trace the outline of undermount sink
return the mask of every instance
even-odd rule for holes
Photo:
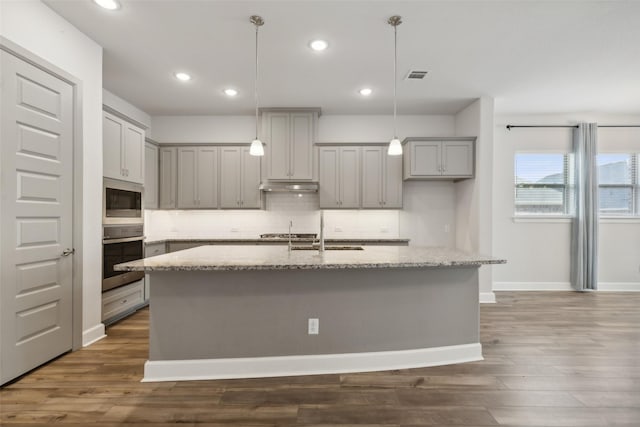
[[[361,246],[325,246],[324,250],[362,250],[365,249]],[[292,246],[291,249],[294,250],[317,250],[320,248],[317,246]]]

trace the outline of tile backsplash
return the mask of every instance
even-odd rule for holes
[[[320,220],[319,198],[317,193],[273,193],[266,196],[266,210],[145,210],[145,233],[148,240],[171,238],[256,238],[263,233],[287,233],[289,222],[293,222],[292,233],[318,233]],[[399,238],[399,210],[324,210],[325,228],[325,238]]]

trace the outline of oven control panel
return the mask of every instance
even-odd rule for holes
[[[143,225],[120,225],[106,226],[106,224],[103,228],[103,239],[118,239],[132,237],[139,237],[143,236]]]

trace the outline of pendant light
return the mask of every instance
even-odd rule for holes
[[[397,136],[397,94],[396,96],[397,88],[397,26],[402,23],[401,16],[396,15],[389,17],[388,22],[394,29],[394,84],[393,99],[394,103],[393,118],[394,127],[393,132],[393,137],[390,142],[388,149],[388,155],[394,156],[401,155],[403,151],[401,143]]]
[[[264,149],[263,144],[258,137],[258,62],[258,28],[264,24],[263,20],[260,16],[254,15],[250,17],[250,21],[255,27],[256,32],[255,37],[255,87],[254,95],[255,101],[255,138],[251,144],[249,153],[253,156],[264,156]]]

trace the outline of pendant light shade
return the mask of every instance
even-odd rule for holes
[[[394,156],[403,154],[403,149],[400,140],[397,138],[393,138],[390,142],[389,146],[388,147],[388,155]]]
[[[388,23],[394,28],[394,73],[393,110],[393,137],[390,142],[388,149],[388,155],[395,156],[402,155],[403,151],[401,143],[397,136],[397,94],[396,96],[397,88],[397,26],[402,23],[401,16],[394,15],[388,19]]]
[[[250,148],[249,154],[253,156],[264,156],[264,150],[262,142],[257,138],[252,141]]]
[[[260,16],[254,15],[250,17],[250,21],[255,27],[255,82],[254,86],[255,90],[254,94],[255,102],[255,138],[251,144],[249,154],[253,156],[264,156],[264,147],[258,136],[258,119],[259,121],[258,112],[259,114],[258,107],[258,37],[259,27],[265,24],[263,20]]]

